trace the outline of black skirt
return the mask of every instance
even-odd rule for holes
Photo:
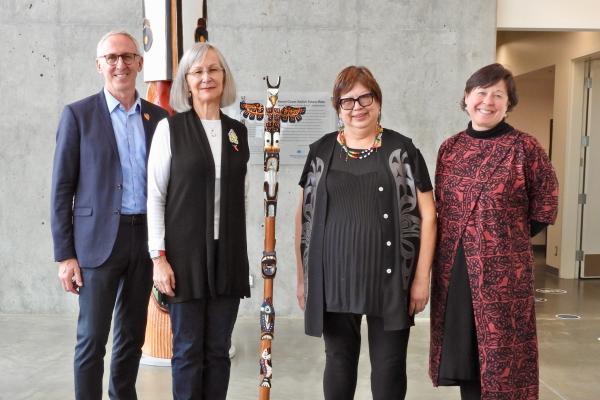
[[[462,241],[459,245],[454,263],[448,291],[447,303],[446,308],[439,379],[439,386],[455,386],[468,381],[479,381],[480,372],[477,341],[472,300],[466,261]]]

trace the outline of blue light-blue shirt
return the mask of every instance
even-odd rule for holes
[[[111,119],[119,154],[123,180],[122,190],[123,188],[121,214],[145,214],[147,196],[146,187],[147,183],[146,158],[147,153],[145,132],[143,126],[141,114],[141,100],[136,91],[136,100],[131,109],[127,110],[104,87],[104,92]]]

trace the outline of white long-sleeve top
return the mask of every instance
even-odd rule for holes
[[[148,193],[147,206],[148,244],[149,250],[165,250],[165,224],[164,220],[167,191],[170,177],[171,153],[169,120],[165,118],[159,122],[154,133],[148,161]],[[209,142],[215,165],[214,236],[218,240],[219,229],[220,202],[222,135],[221,120],[201,120]],[[246,180],[246,191],[248,185]]]

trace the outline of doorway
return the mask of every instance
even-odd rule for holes
[[[581,140],[580,175],[578,202],[578,246],[576,257],[579,264],[579,278],[600,278],[600,185],[597,180],[600,169],[600,59],[592,59],[585,62],[585,67],[583,109],[583,127]]]
[[[551,65],[540,69],[516,76],[515,81],[518,91],[519,103],[508,116],[507,122],[521,130],[534,136],[551,157],[553,141],[552,128],[554,101],[555,77],[555,66]],[[546,265],[547,229],[544,229],[531,240],[536,260],[542,265]],[[559,273],[556,268],[550,267],[552,272]]]

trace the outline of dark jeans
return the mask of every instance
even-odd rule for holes
[[[83,400],[100,400],[102,396],[103,360],[114,310],[113,342],[109,386],[109,399],[137,399],[135,387],[141,353],[141,348],[144,342],[147,316],[147,308],[152,282],[152,264],[147,251],[147,230],[144,217],[136,220],[123,216],[119,228],[113,251],[105,263],[96,268],[82,268],[83,286],[79,290],[79,313],[74,365],[76,398]]]
[[[173,336],[172,378],[173,382],[173,399],[178,400],[226,400],[230,372],[229,349],[231,345],[231,336],[237,316],[240,299],[236,297],[219,297],[207,299],[192,300],[186,302],[169,304],[169,311],[171,319]]]
[[[324,318],[324,327],[323,334],[325,343],[326,361],[323,384],[325,400],[349,400],[353,399],[356,387],[358,363],[360,351],[361,338],[360,333],[361,315],[341,313],[330,313],[326,312]],[[407,384],[406,369],[406,353],[410,330],[383,331],[383,318],[367,316],[369,349],[371,368],[371,389],[374,400],[400,400],[405,398]]]

